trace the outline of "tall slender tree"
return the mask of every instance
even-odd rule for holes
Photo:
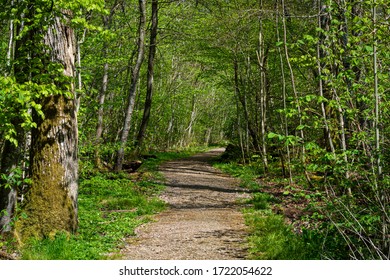
[[[147,88],[144,109],[143,116],[139,131],[137,138],[137,146],[141,147],[144,139],[147,127],[150,117],[151,110],[152,104],[153,88],[154,78],[154,70],[155,58],[157,46],[158,22],[158,11],[159,7],[158,4],[158,0],[152,0],[152,5],[151,28],[150,35],[148,63],[147,76]]]
[[[100,150],[100,146],[102,138],[103,132],[104,108],[106,98],[109,79],[109,67],[110,67],[107,56],[109,47],[107,42],[105,40],[103,44],[102,55],[104,60],[103,69],[103,73],[100,91],[99,90],[98,100],[97,123],[95,141],[96,146],[95,147],[95,162],[98,167],[101,167]],[[119,6],[120,3],[116,0],[110,9],[110,13],[107,15],[103,15],[103,25],[105,31],[110,31],[112,24],[113,18],[115,14],[116,10]]]
[[[139,33],[138,42],[138,52],[136,61],[134,66],[131,72],[131,79],[129,91],[127,101],[127,105],[125,113],[125,117],[121,134],[120,141],[120,145],[116,155],[115,170],[119,171],[122,170],[123,160],[124,160],[125,148],[127,144],[131,123],[135,102],[136,93],[140,72],[141,67],[144,59],[145,45],[145,37],[146,29],[145,31],[146,19],[146,0],[139,0],[139,12],[140,16],[139,18],[138,35]]]

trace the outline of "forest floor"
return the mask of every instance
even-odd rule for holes
[[[187,158],[165,163],[159,168],[166,180],[164,183],[167,187],[160,196],[168,205],[168,210],[157,215],[154,222],[143,225],[136,229],[136,236],[128,239],[125,246],[120,252],[124,259],[147,260],[201,260],[246,259],[248,255],[246,239],[248,233],[244,221],[243,215],[240,209],[244,200],[249,198],[249,194],[239,186],[239,181],[213,168],[209,162],[222,153],[225,149],[216,149]]]

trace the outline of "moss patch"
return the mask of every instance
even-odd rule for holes
[[[33,131],[32,144],[32,149],[33,153],[31,165],[32,183],[26,195],[26,198],[22,206],[23,217],[17,221],[15,225],[16,232],[22,242],[30,237],[41,238],[53,236],[58,232],[74,232],[77,227],[77,208],[76,204],[77,192],[77,128],[74,127],[76,122],[70,108],[73,102],[60,95],[57,96],[50,96],[43,99],[43,111],[45,115],[45,119],[38,122],[38,128]]]

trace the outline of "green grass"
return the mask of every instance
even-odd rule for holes
[[[165,206],[163,202],[154,197],[148,197],[139,188],[136,184],[125,178],[109,179],[104,175],[101,174],[80,182],[79,197],[79,228],[77,234],[68,237],[63,234],[58,234],[54,239],[37,240],[33,240],[26,245],[22,252],[22,259],[104,259],[108,258],[108,254],[116,251],[123,239],[134,234],[134,229],[139,225],[145,222],[149,221],[151,215],[163,210]],[[160,190],[155,189],[156,193]]]
[[[320,259],[320,243],[316,242],[308,235],[298,235],[293,232],[290,226],[286,225],[285,221],[283,216],[274,214],[270,211],[258,210],[252,210],[245,214],[246,223],[247,223],[251,230],[251,234],[249,238],[250,250],[250,255],[252,259],[272,260],[293,260],[316,259]]]
[[[320,259],[320,253],[321,239],[310,230],[304,230],[304,233],[299,235],[294,233],[291,227],[285,223],[284,217],[276,214],[271,211],[270,205],[278,202],[278,200],[268,193],[261,192],[262,186],[257,183],[255,179],[258,178],[262,171],[255,165],[243,165],[232,162],[228,163],[220,163],[216,162],[213,166],[241,180],[241,186],[254,191],[251,198],[247,201],[250,206],[244,209],[244,215],[246,223],[249,227],[250,233],[248,240],[250,257],[252,259],[285,260]]]
[[[214,167],[219,169],[226,173],[231,175],[240,179],[241,183],[240,184],[241,187],[247,188],[253,190],[259,189],[260,186],[255,182],[255,180],[259,175],[259,171],[253,166],[235,163],[233,162],[226,163],[222,163],[217,161],[215,161],[213,165]]]
[[[136,180],[131,180],[129,175],[125,173],[100,173],[92,169],[94,165],[87,162],[83,165],[90,170],[84,170],[86,175],[80,179],[78,203],[79,209],[79,225],[78,232],[73,235],[59,233],[54,237],[41,240],[30,240],[21,250],[21,259],[48,260],[90,260],[120,258],[117,253],[125,238],[134,235],[134,229],[143,223],[149,222],[155,214],[165,209],[165,203],[155,196],[165,188],[159,182],[161,178],[157,171],[159,165],[165,161],[186,157],[205,149],[201,148],[182,152],[172,152],[156,153],[156,158],[147,159],[140,169],[142,176]]]

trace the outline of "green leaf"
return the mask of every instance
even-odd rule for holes
[[[373,47],[369,45],[366,45],[365,48],[365,50],[371,53],[373,52]]]
[[[271,132],[269,133],[268,133],[267,137],[270,139],[272,139],[279,136],[280,135],[272,132]]]
[[[277,42],[276,41],[276,46],[279,47],[283,45],[284,43],[281,41]]]

